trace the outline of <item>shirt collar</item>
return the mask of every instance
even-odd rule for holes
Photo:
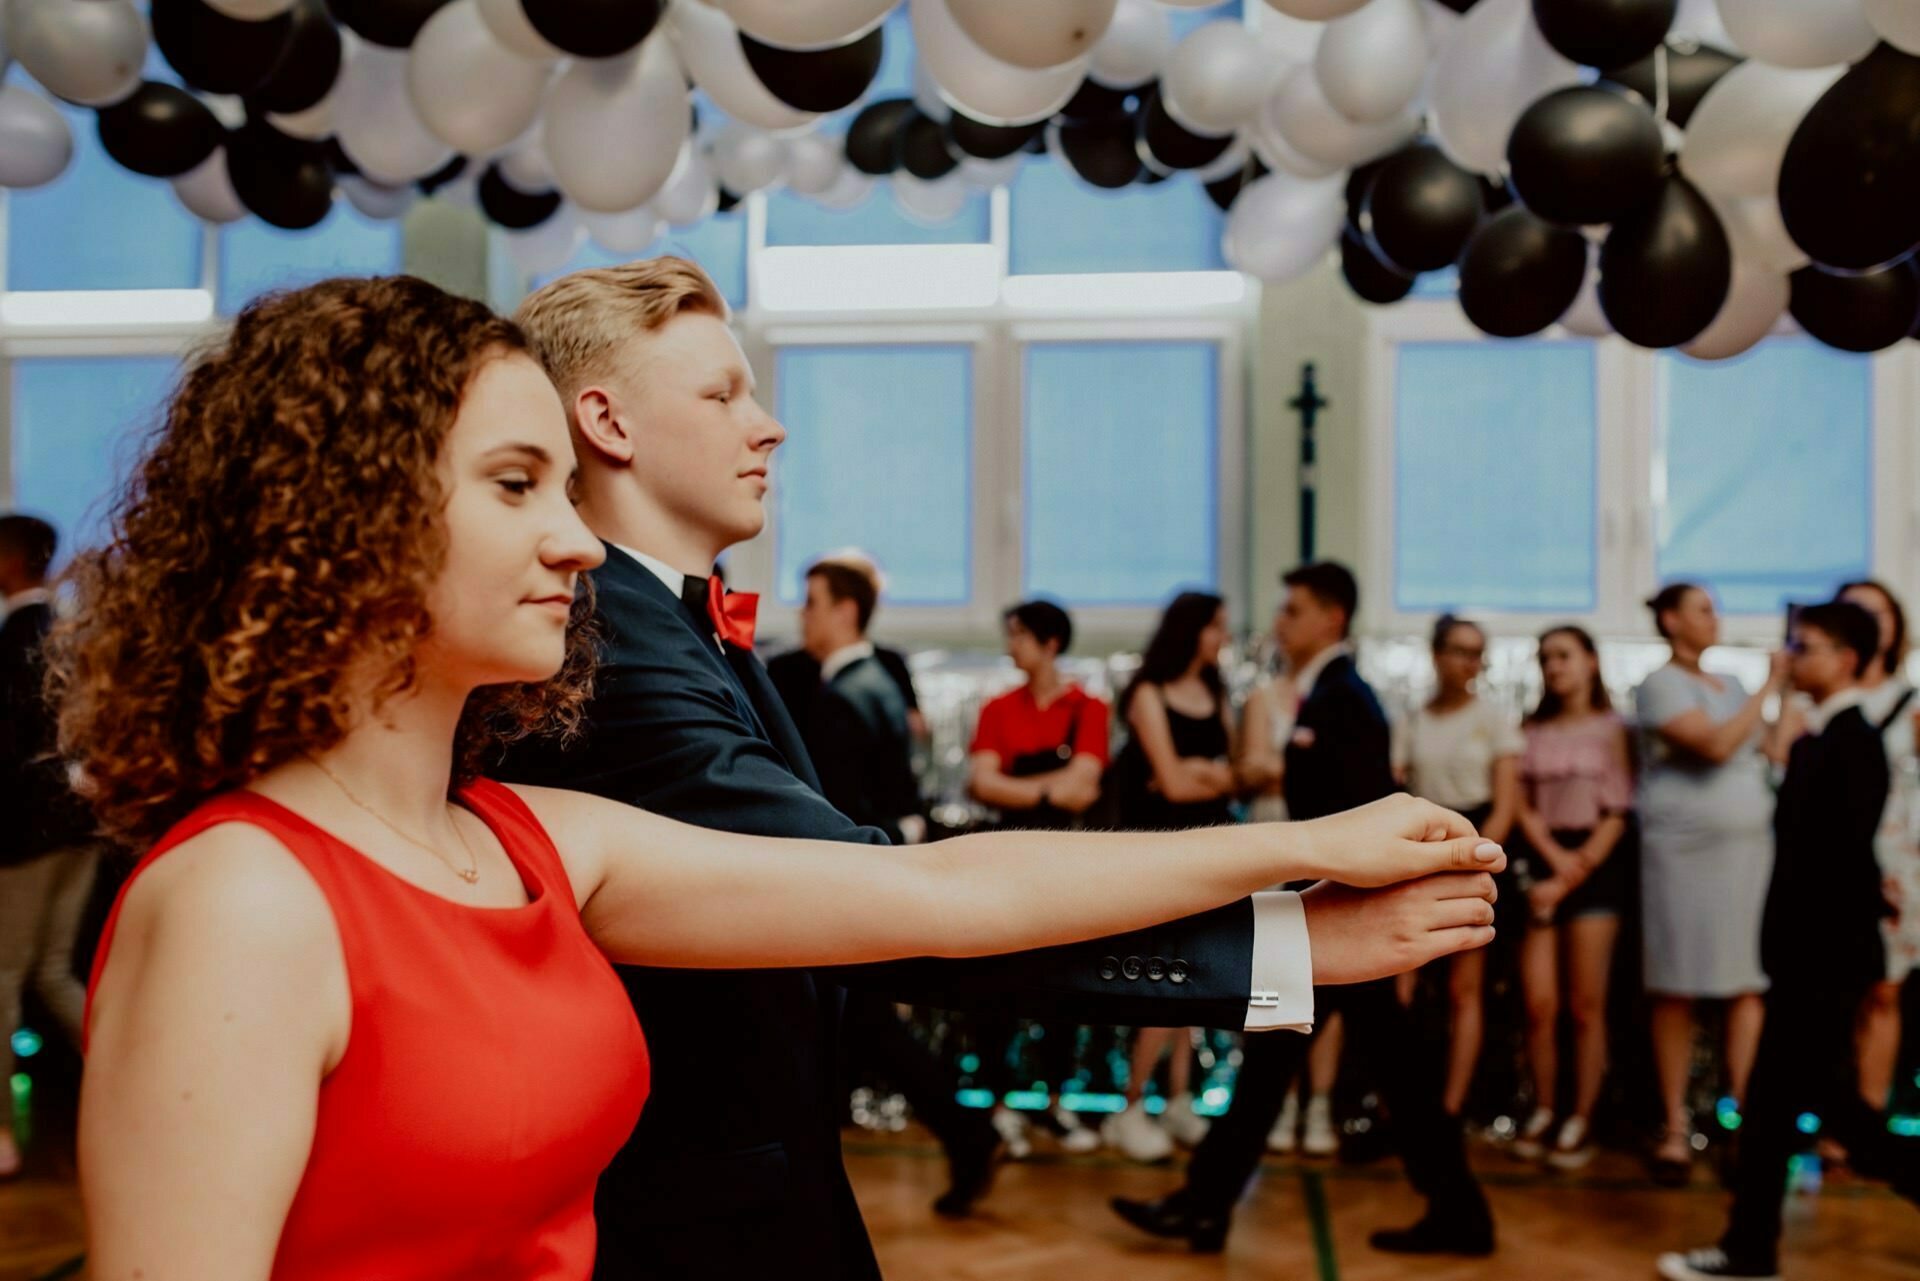
[[[1353,652],[1351,645],[1343,641],[1323,650],[1305,664],[1294,679],[1299,698],[1303,701],[1310,696],[1320,676],[1338,658],[1349,655]]]
[[[1852,685],[1832,695],[1827,699],[1813,707],[1807,714],[1807,731],[1816,735],[1824,732],[1834,718],[1849,708],[1859,706],[1865,701],[1865,692],[1856,685]]]
[[[657,577],[677,599],[682,595],[687,575],[658,559],[623,544],[613,543],[614,547],[636,561]]]
[[[51,597],[50,589],[43,587],[27,589],[7,596],[4,602],[5,611],[10,613],[20,608],[30,605],[50,603]]]
[[[833,652],[821,664],[821,678],[823,683],[830,682],[842,671],[856,662],[874,655],[876,647],[869,641],[863,639]]]

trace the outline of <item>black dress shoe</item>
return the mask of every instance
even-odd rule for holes
[[[1486,1257],[1494,1252],[1494,1236],[1491,1222],[1457,1223],[1430,1215],[1406,1229],[1375,1231],[1368,1240],[1374,1249],[1393,1254],[1444,1254],[1468,1257]]]
[[[1186,1200],[1177,1194],[1154,1201],[1139,1201],[1116,1197],[1109,1202],[1116,1214],[1133,1226],[1156,1237],[1186,1239],[1193,1252],[1205,1254],[1219,1253],[1223,1250],[1230,1221],[1230,1212],[1197,1213]]]
[[[999,1144],[995,1142],[954,1151],[949,1158],[951,1187],[933,1203],[933,1210],[943,1217],[955,1219],[965,1218],[970,1214],[975,1203],[987,1193],[998,1165]]]

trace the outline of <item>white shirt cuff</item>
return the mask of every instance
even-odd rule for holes
[[[1254,923],[1249,1006],[1245,1026],[1247,1032],[1285,1030],[1303,1033],[1312,1032],[1314,1009],[1311,951],[1307,923],[1300,895],[1292,892],[1264,892],[1253,895]]]

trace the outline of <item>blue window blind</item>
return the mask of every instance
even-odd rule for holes
[[[1416,612],[1460,608],[1563,613],[1589,612],[1597,605],[1597,438],[1594,357],[1591,344],[1571,342],[1439,342],[1403,344],[1397,352],[1394,479],[1394,598],[1399,609]]]
[[[1032,344],[1026,351],[1025,379],[1023,592],[1052,595],[1077,605],[1156,605],[1178,587],[1217,583],[1219,394],[1217,346],[1204,342],[1078,342]]]
[[[783,348],[777,358],[777,411],[790,436],[776,455],[773,470],[777,587],[780,600],[793,604],[804,597],[804,570],[816,557],[839,548],[858,547],[875,558],[887,578],[886,600],[895,604],[960,605],[971,597],[972,353],[963,345],[805,346]]]
[[[285,231],[251,218],[221,229],[218,305],[223,315],[238,311],[255,296],[268,290],[304,286],[337,275],[389,275],[401,269],[402,233],[399,221],[377,221],[366,218],[343,199],[337,199],[329,216],[316,227],[300,231]]]
[[[1150,187],[1133,187],[1117,192],[1100,192],[1078,181],[1049,157],[1028,157],[1010,191],[1010,270],[1016,274],[1224,270],[1220,248],[1225,217],[1191,176],[1180,175]]]
[[[1712,586],[1729,612],[1768,613],[1789,602],[1825,599],[1841,581],[1868,576],[1872,560],[1872,365],[1869,358],[1833,350],[1807,339],[1774,339],[1733,360],[1709,364],[1669,355],[1659,361],[1659,448],[1656,457],[1656,497],[1664,475],[1664,496],[1657,527],[1657,569],[1662,580],[1690,579]]]
[[[63,564],[74,548],[98,543],[105,529],[104,519],[151,428],[158,422],[181,365],[174,357],[23,358],[13,361],[11,419],[12,505],[52,521],[59,533]]]
[[[746,223],[744,213],[737,210],[708,219],[689,229],[670,229],[642,253],[629,255],[611,253],[588,240],[561,271],[534,281],[536,287],[569,272],[596,267],[618,265],[633,260],[671,253],[694,261],[710,275],[729,306],[737,309],[746,306],[747,272]]]

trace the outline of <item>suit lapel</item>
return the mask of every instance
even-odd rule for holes
[[[795,775],[817,792],[821,790],[821,785],[799,731],[764,666],[755,654],[728,645],[727,657],[737,679],[758,711],[763,731],[769,742],[784,756]]]

